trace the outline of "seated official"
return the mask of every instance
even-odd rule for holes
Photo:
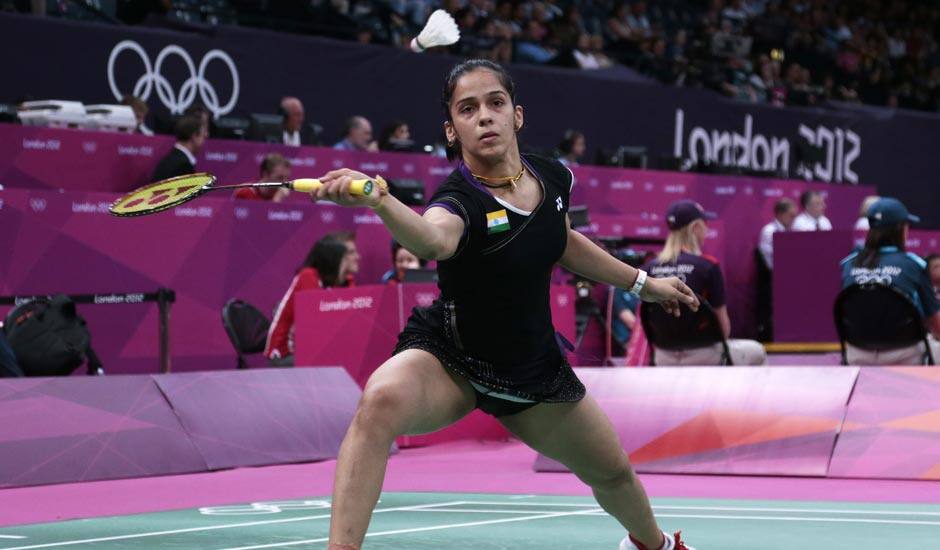
[[[658,257],[644,268],[651,277],[661,278],[676,276],[711,305],[718,319],[734,365],[767,365],[766,351],[760,343],[752,340],[730,339],[731,325],[726,305],[723,275],[717,259],[701,253],[701,249],[707,234],[707,219],[714,219],[714,215],[706,212],[699,204],[689,200],[681,200],[672,204],[667,211],[666,218],[670,232],[664,247]],[[701,348],[680,351],[655,348],[656,364],[661,366],[676,365],[719,365],[723,356],[721,343]]]
[[[927,271],[927,263],[917,255],[904,250],[910,224],[918,222],[920,218],[910,214],[902,202],[892,198],[882,198],[875,202],[868,211],[869,230],[863,248],[854,252],[842,261],[842,289],[854,284],[882,284],[896,288],[911,299],[922,316],[929,334],[928,339],[935,361],[940,357],[940,307]],[[849,365],[919,365],[925,350],[923,344],[916,344],[906,348],[882,351],[864,350],[846,343],[846,357]]]
[[[393,269],[388,270],[382,277],[381,282],[384,284],[395,284],[403,282],[406,271],[412,269],[419,269],[425,266],[427,261],[419,258],[396,241],[392,240],[392,253]]]
[[[291,166],[289,161],[281,155],[276,153],[272,153],[265,156],[260,165],[260,182],[281,182],[288,181],[291,176]],[[277,203],[284,201],[290,193],[288,189],[281,187],[243,187],[233,192],[233,197],[237,199],[270,201]]]
[[[297,291],[343,286],[350,286],[351,277],[349,273],[350,261],[347,245],[339,239],[328,235],[315,243],[278,305],[269,329],[264,354],[274,366],[292,366],[294,350],[294,299]]]
[[[202,149],[208,137],[208,127],[200,116],[194,115],[184,115],[176,123],[175,128],[176,142],[170,151],[158,164],[154,170],[151,181],[158,181],[178,176],[192,174],[196,171],[197,156]]]

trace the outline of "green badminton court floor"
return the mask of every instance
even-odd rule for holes
[[[617,549],[623,530],[589,498],[512,495],[415,493],[385,493],[377,507],[364,548],[368,549],[506,550],[515,549]],[[940,505],[871,504],[835,502],[710,500],[696,499],[654,499],[654,507],[664,530],[682,529],[684,538],[699,550],[787,550],[826,549],[879,550],[901,548],[940,549]],[[275,548],[302,549],[325,549],[329,518],[328,499],[314,498],[307,500],[265,502],[0,528],[0,550],[55,548],[123,549],[127,548],[241,550]]]

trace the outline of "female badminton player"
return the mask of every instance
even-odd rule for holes
[[[352,180],[368,176],[343,168],[326,174],[315,197],[348,206],[372,207],[398,241],[421,258],[437,260],[441,295],[429,308],[416,308],[399,338],[394,355],[371,375],[339,453],[333,495],[329,550],[359,550],[383,484],[390,446],[397,435],[425,433],[449,426],[476,408],[494,416],[528,446],[563,464],[591,487],[599,504],[628,530],[620,549],[687,550],[679,537],[659,530],[647,497],[610,422],[576,376],[556,342],[550,311],[550,275],[555,264],[591,279],[629,290],[677,315],[681,303],[697,309],[695,294],[676,278],[655,279],[619,261],[570,227],[567,217],[573,174],[557,161],[520,153],[516,135],[525,122],[523,108],[514,102],[514,83],[504,68],[486,60],[468,60],[454,67],[447,77],[442,100],[446,119],[444,128],[452,154],[460,159],[458,167],[437,190],[423,215],[418,215],[380,187],[367,196],[352,196],[346,191]]]

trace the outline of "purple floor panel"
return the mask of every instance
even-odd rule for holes
[[[109,479],[204,471],[206,466],[151,377],[112,376],[88,378],[82,377],[0,380],[0,487],[32,485],[86,480]]]
[[[355,410],[360,390],[343,368],[264,369],[233,372],[205,372],[162,375],[154,377],[210,469],[276,464],[334,458]]]

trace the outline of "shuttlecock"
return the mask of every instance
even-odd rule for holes
[[[412,51],[419,53],[429,48],[439,46],[446,46],[456,43],[460,37],[460,32],[452,16],[445,11],[438,9],[431,14],[427,23],[424,28],[417,37],[412,40],[410,44]]]

